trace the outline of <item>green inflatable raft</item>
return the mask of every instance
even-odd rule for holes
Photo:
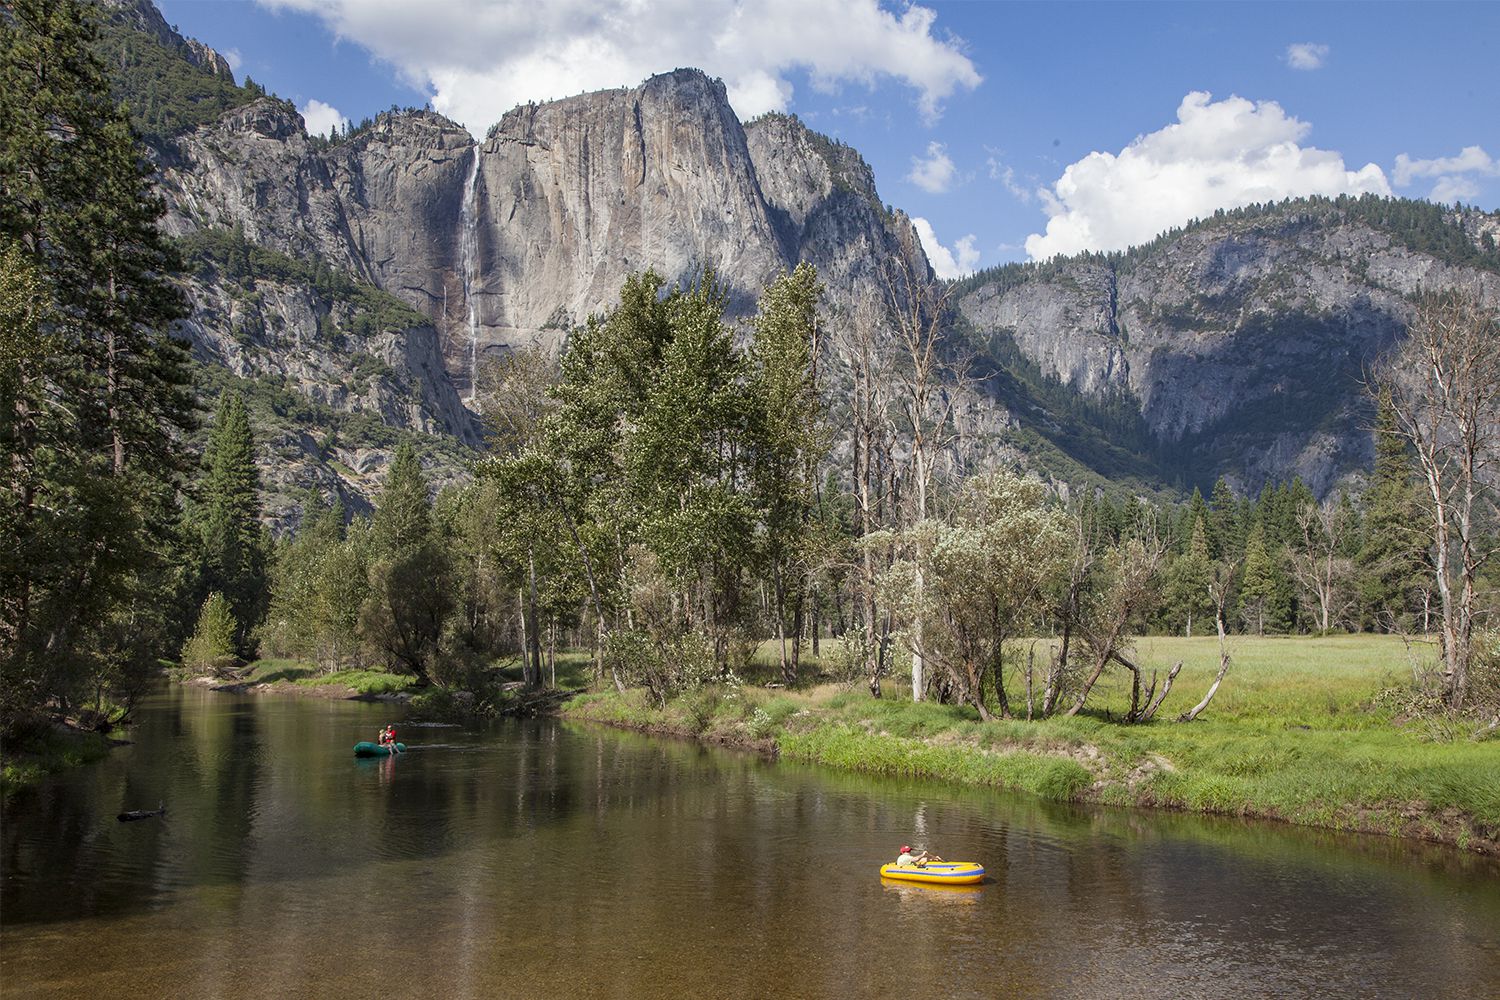
[[[390,755],[392,751],[386,746],[371,742],[360,742],[355,745],[353,754],[357,757],[382,757]],[[407,749],[404,743],[397,742],[395,746],[398,753],[404,753]]]

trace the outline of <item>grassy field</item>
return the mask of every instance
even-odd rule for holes
[[[589,694],[573,701],[565,711],[572,717],[776,750],[786,757],[854,770],[919,776],[1006,787],[1050,798],[1276,818],[1304,825],[1417,837],[1490,852],[1500,843],[1500,740],[1472,741],[1468,729],[1407,720],[1398,713],[1399,700],[1381,694],[1411,684],[1412,662],[1401,640],[1380,635],[1324,637],[1232,639],[1232,667],[1213,704],[1192,724],[1173,721],[1202,696],[1219,664],[1216,639],[1151,638],[1138,643],[1139,661],[1163,671],[1179,658],[1185,664],[1155,723],[1127,727],[1114,721],[1128,704],[1128,679],[1110,677],[1091,700],[1091,714],[1038,721],[980,721],[972,709],[910,702],[909,688],[888,679],[885,699],[875,700],[859,687],[824,684],[793,691],[769,691],[752,683],[694,691],[659,711],[639,692]],[[1011,677],[1013,705],[1025,682]]]

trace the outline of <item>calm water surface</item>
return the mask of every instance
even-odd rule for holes
[[[381,705],[235,696],[174,687],[148,704],[129,748],[5,803],[0,901],[0,996],[21,997],[896,997],[1500,997],[1500,870],[1493,862],[1388,841],[1183,817],[1058,807],[996,793],[845,775],[567,724],[503,722],[479,729],[403,727],[411,752],[396,760],[356,762],[350,751],[396,711]],[[876,870],[906,840],[987,865],[992,880],[971,889],[883,885]],[[166,818],[119,824],[116,812],[167,803]]]

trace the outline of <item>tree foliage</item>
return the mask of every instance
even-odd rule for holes
[[[80,699],[112,688],[128,698],[172,631],[160,594],[171,587],[168,553],[182,471],[178,440],[190,422],[186,350],[170,333],[184,306],[170,279],[178,259],[155,225],[163,210],[128,122],[112,98],[94,47],[96,36],[85,8],[74,0],[14,0],[0,19],[0,297],[7,319],[5,409],[0,416],[0,457],[9,471],[0,518],[0,680],[5,692],[3,728],[7,733],[48,711],[70,713]]]

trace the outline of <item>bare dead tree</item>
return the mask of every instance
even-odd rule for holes
[[[1114,656],[1115,661],[1132,672],[1132,698],[1131,707],[1122,720],[1127,723],[1142,723],[1150,721],[1155,715],[1171,689],[1173,683],[1183,667],[1183,661],[1176,662],[1170,669],[1159,692],[1156,691],[1157,672],[1153,669],[1151,678],[1143,696],[1140,689],[1142,670],[1122,654],[1117,652]]]
[[[1166,547],[1148,528],[1143,537],[1127,540],[1107,555],[1107,583],[1088,603],[1078,622],[1079,637],[1092,662],[1090,671],[1065,714],[1072,717],[1082,710],[1092,689],[1110,662],[1120,663],[1134,675],[1131,715],[1140,715],[1140,670],[1123,655],[1130,625],[1140,615],[1150,611],[1160,594],[1160,574]]]
[[[954,419],[955,395],[968,385],[969,356],[955,353],[942,334],[951,286],[940,286],[935,282],[913,229],[908,228],[901,235],[901,252],[887,259],[882,269],[886,311],[901,361],[895,373],[899,407],[910,435],[908,456],[912,494],[912,524],[927,518],[937,460],[956,444],[959,436]],[[925,683],[923,671],[925,649],[920,627],[912,635],[912,700],[922,700]],[[919,596],[923,584],[919,573],[917,584]]]
[[[1376,388],[1387,392],[1401,432],[1411,444],[1424,482],[1424,502],[1430,516],[1434,559],[1434,580],[1439,598],[1443,664],[1443,699],[1450,708],[1461,709],[1466,698],[1473,650],[1478,576],[1497,549],[1480,538],[1479,521],[1496,510],[1495,464],[1500,436],[1500,326],[1494,309],[1467,292],[1452,291],[1422,296],[1404,342],[1384,360],[1373,381]]]
[[[851,419],[849,425],[852,482],[860,538],[867,538],[888,526],[887,512],[892,504],[895,485],[892,462],[890,407],[888,387],[890,377],[878,339],[885,319],[877,304],[866,302],[857,307],[844,323],[837,324],[833,337],[838,351],[849,363]],[[859,597],[870,654],[866,670],[872,696],[879,698],[890,645],[891,617],[877,605],[876,584],[881,558],[873,546],[863,545],[858,566],[860,573]]]
[[[1345,540],[1343,536],[1346,527],[1333,504],[1306,503],[1295,513],[1303,544],[1290,555],[1293,576],[1306,595],[1310,596],[1317,605],[1319,632],[1326,634],[1335,623],[1343,619],[1353,604],[1352,590],[1349,586],[1353,571],[1352,560],[1340,554]]]
[[[1214,604],[1220,656],[1220,664],[1215,678],[1202,699],[1194,707],[1178,716],[1178,722],[1192,722],[1205,710],[1216,694],[1226,675],[1231,661],[1227,646],[1226,627],[1226,611],[1236,566],[1230,563],[1220,562],[1215,565],[1214,579],[1208,587]]]

